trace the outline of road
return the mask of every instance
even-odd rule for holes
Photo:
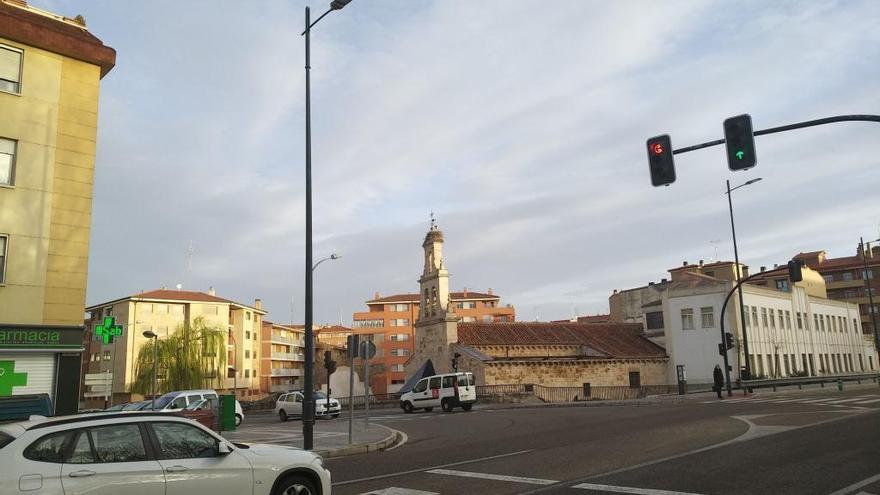
[[[514,409],[485,406],[471,412],[403,414],[393,410],[376,410],[372,420],[406,433],[407,443],[390,451],[327,460],[334,477],[334,495],[526,494],[537,493],[569,494],[634,493],[649,495],[702,494],[880,494],[880,390],[875,386],[839,391],[826,389],[789,393],[766,393],[748,398],[738,397],[722,400],[690,400],[682,404],[659,404],[638,406]]]

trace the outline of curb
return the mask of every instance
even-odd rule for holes
[[[367,443],[349,445],[334,449],[320,450],[313,451],[326,459],[365,453],[383,451],[390,448],[395,447],[402,443],[406,437],[402,432],[383,425],[374,425],[389,430],[389,435],[379,441]]]

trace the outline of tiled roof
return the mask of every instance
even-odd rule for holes
[[[417,293],[411,293],[407,294],[400,294],[377,298],[367,301],[367,304],[380,303],[405,302],[412,302],[416,303],[420,301],[419,294]],[[481,293],[479,292],[469,291],[465,294],[464,292],[451,292],[450,295],[453,300],[486,299],[500,299],[500,296],[492,294]]]
[[[315,333],[327,333],[342,332],[346,332],[351,333],[353,329],[339,325],[331,325],[333,326],[328,326],[315,329]]]
[[[148,291],[112,301],[95,305],[85,308],[87,312],[93,309],[129,299],[148,300],[164,300],[194,302],[211,302],[231,304],[238,306],[246,307],[263,314],[267,314],[264,310],[260,310],[251,306],[239,303],[202,292],[194,291],[160,289],[158,290]]]
[[[727,281],[696,272],[686,272],[681,275],[681,279],[669,285],[670,290],[679,289],[694,288],[714,286],[720,284],[729,283]]]
[[[460,344],[472,346],[505,345],[583,345],[588,346],[612,358],[661,358],[666,356],[665,350],[642,336],[642,325],[629,323],[556,323],[534,322],[503,322],[489,323],[458,323],[458,340]]]

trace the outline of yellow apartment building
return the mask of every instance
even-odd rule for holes
[[[81,15],[73,19],[34,8],[22,0],[0,0],[0,370],[0,376],[16,376],[11,388],[0,387],[0,395],[46,393],[53,399],[56,414],[76,412],[79,394],[79,376],[89,248],[100,82],[115,66],[116,51],[89,32]]]
[[[135,378],[137,357],[141,347],[150,340],[142,334],[147,331],[153,331],[159,339],[166,338],[183,325],[191,325],[199,316],[210,326],[227,331],[227,376],[210,380],[205,387],[247,398],[260,395],[262,319],[266,313],[259,298],[251,306],[218,297],[212,287],[207,293],[203,292],[161,289],[125,297],[85,308],[91,314],[86,323],[85,341],[87,355],[83,373],[113,373],[113,403],[141,399],[141,395],[131,393],[131,386]],[[122,335],[110,344],[105,344],[96,334],[95,329],[108,317],[113,317],[116,324],[122,326]],[[85,390],[83,396],[87,407],[98,407],[104,404],[103,394]],[[170,390],[158,390],[162,394]]]

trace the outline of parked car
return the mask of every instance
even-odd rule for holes
[[[143,410],[150,407],[153,401],[140,401],[138,402],[134,402],[126,404],[122,407],[121,411],[138,411]]]
[[[258,495],[316,494],[327,495],[331,494],[331,477],[320,456],[314,453],[285,446],[233,444],[198,423],[182,417],[150,411],[89,414],[37,419],[0,425],[0,486],[15,493],[37,493],[48,495],[83,493],[95,495],[184,493],[209,493],[223,495],[253,494]]]
[[[178,411],[178,414],[198,422],[210,429],[215,430],[219,430],[217,422],[218,418],[217,414],[218,400],[216,399],[207,398],[191,403],[185,408]]]
[[[172,411],[186,408],[188,405],[206,398],[218,400],[219,396],[215,390],[207,389],[202,390],[188,390],[169,392],[163,395],[156,400],[155,410],[160,411]],[[240,426],[244,418],[243,410],[240,403],[236,399],[235,404],[235,425]]]
[[[278,415],[281,421],[287,421],[289,417],[302,417],[302,409],[303,393],[300,391],[294,391],[280,396],[276,402],[275,410],[275,414]],[[338,417],[341,411],[341,407],[337,399],[329,398],[329,408],[326,394],[316,390],[314,397],[316,403],[315,408],[315,413],[316,417],[330,417],[334,418]]]
[[[32,415],[52,416],[54,409],[52,402],[48,394],[29,394],[27,395],[20,395],[0,397],[0,421],[21,420],[26,419]]]
[[[400,399],[400,406],[406,414],[420,408],[430,412],[435,407],[440,406],[444,412],[450,412],[456,407],[460,407],[469,412],[476,401],[476,388],[473,374],[469,372],[454,373],[435,375],[421,379],[410,392],[403,394]]]
[[[123,410],[124,407],[130,404],[131,403],[119,403],[111,406],[105,409],[104,410],[104,411],[111,412],[119,411]]]

